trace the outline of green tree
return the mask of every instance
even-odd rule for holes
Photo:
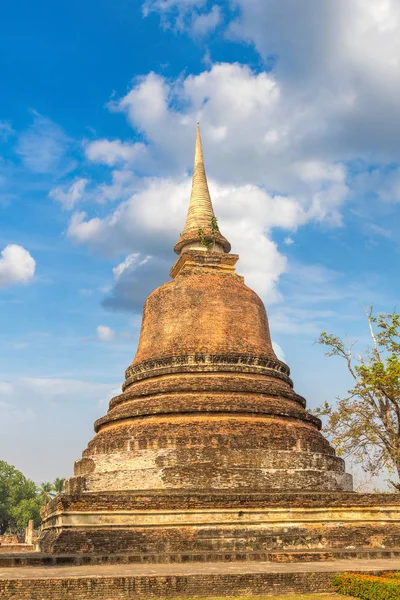
[[[63,493],[65,489],[65,478],[59,478],[57,477],[54,481],[52,485],[53,491],[57,493]]]
[[[26,521],[22,528],[26,527],[29,518],[34,520],[38,526],[38,514],[34,503],[29,504],[33,512],[29,513],[26,501],[37,500],[37,488],[34,482],[28,479],[19,471],[4,461],[0,461],[0,535],[6,531],[14,531],[18,529],[21,524],[21,514],[25,511]]]
[[[327,348],[326,355],[343,358],[348,370],[353,379],[354,384],[345,398],[339,398],[335,408],[326,402],[316,410],[315,414],[326,418],[324,431],[336,446],[339,454],[351,455],[360,461],[366,471],[372,475],[377,475],[381,469],[385,468],[392,474],[396,474],[397,482],[390,482],[400,492],[400,315],[395,312],[388,314],[381,313],[374,317],[372,306],[366,313],[372,344],[362,355],[353,353],[356,342],[346,344],[340,338],[325,332],[321,333],[318,342]]]
[[[15,506],[11,507],[10,511],[15,527],[19,531],[24,531],[28,524],[29,520],[33,520],[35,528],[39,527],[41,521],[40,514],[41,503],[40,498],[36,496],[37,497],[22,500]]]
[[[42,505],[47,503],[53,498],[52,494],[53,490],[53,486],[52,483],[48,482],[44,482],[40,484],[39,489],[39,497],[41,501]]]

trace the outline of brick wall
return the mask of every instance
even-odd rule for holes
[[[116,510],[159,510],[166,509],[170,510],[231,508],[240,510],[246,508],[309,508],[358,507],[363,508],[392,506],[400,508],[400,494],[392,493],[382,494],[340,493],[289,493],[284,491],[277,493],[230,492],[200,492],[195,490],[186,492],[181,492],[173,489],[153,491],[126,491],[102,493],[66,494],[60,495],[46,505],[42,510],[42,519],[56,511],[86,511],[90,512]]]
[[[306,573],[211,574],[159,576],[109,577],[10,579],[0,579],[0,598],[7,600],[119,600],[157,598],[213,597],[226,595],[228,590],[230,596],[263,595],[275,595],[294,592],[326,592],[332,590],[331,585],[332,573]]]
[[[18,553],[33,552],[34,548],[34,546],[29,544],[22,544],[18,543],[16,544],[1,544],[0,547],[0,554],[5,554]]]

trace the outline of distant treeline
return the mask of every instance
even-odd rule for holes
[[[62,493],[64,490],[65,478],[56,478],[53,483],[45,482],[38,487],[33,480],[28,479],[12,465],[0,460],[0,534],[23,532],[27,526],[29,520],[33,520],[35,529],[40,526],[40,509],[42,505],[50,501],[57,493]]]

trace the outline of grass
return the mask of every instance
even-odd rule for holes
[[[313,593],[315,594],[294,594],[279,596],[258,596],[257,599],[260,600],[351,600],[350,596],[344,596],[337,594]],[[252,600],[256,600],[254,597]],[[250,600],[249,598],[245,600]],[[244,600],[243,598],[239,600]]]
[[[337,594],[313,593],[315,594],[293,594],[281,596],[262,596],[257,597],[258,599],[269,600],[351,600],[350,596],[344,596]],[[249,598],[245,600],[250,600]],[[255,600],[255,599],[250,599]]]
[[[311,594],[294,594],[275,596],[268,595],[268,596],[261,595],[257,596],[242,596],[219,598],[208,598],[205,600],[351,600],[350,596],[344,596],[339,594],[333,593],[315,593]],[[198,599],[180,599],[178,600],[200,600]]]

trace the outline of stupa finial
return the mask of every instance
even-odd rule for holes
[[[203,241],[210,237],[214,237],[213,248],[218,252],[230,252],[230,243],[218,232],[217,236],[215,235],[216,229],[216,221],[208,186],[204,163],[199,121],[197,123],[195,152],[191,194],[187,216],[184,228],[174,249],[177,254],[181,253],[184,248],[191,249],[207,250],[207,243],[205,246]]]

